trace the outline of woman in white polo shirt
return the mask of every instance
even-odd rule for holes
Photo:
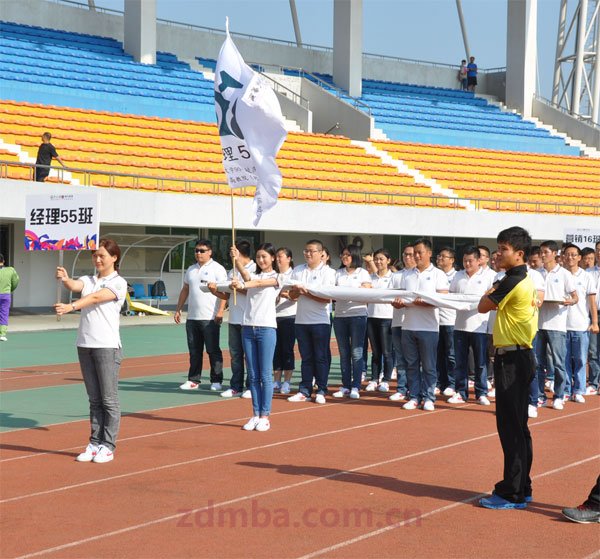
[[[119,326],[120,311],[127,292],[127,282],[118,274],[118,266],[121,254],[118,244],[111,239],[102,238],[91,256],[97,273],[92,276],[83,276],[76,280],[69,278],[67,271],[62,267],[57,268],[56,276],[63,281],[65,288],[73,292],[81,293],[81,298],[73,303],[65,304],[59,303],[53,306],[58,316],[81,309],[81,315],[76,343],[81,370],[89,400],[90,408],[91,434],[87,447],[75,460],[82,462],[104,463],[113,460],[121,413],[118,395],[118,380],[122,354]]]
[[[253,417],[243,426],[244,430],[267,431],[270,427],[270,416],[273,391],[273,358],[275,349],[277,325],[276,316],[276,300],[279,293],[280,284],[276,267],[276,254],[273,245],[269,243],[263,243],[257,249],[255,260],[260,272],[251,275],[238,258],[238,249],[232,246],[230,253],[243,280],[235,279],[230,284],[233,289],[247,289],[247,297],[243,320],[242,337],[252,397]]]
[[[342,380],[342,386],[339,391],[332,395],[337,398],[342,398],[346,396],[356,399],[360,397],[360,389],[364,364],[363,351],[367,325],[367,304],[340,300],[336,302],[334,318],[334,327],[340,358],[340,364]],[[346,287],[363,287],[368,288],[372,286],[370,274],[362,267],[362,257],[358,246],[350,244],[341,251],[340,258],[343,265],[337,270],[335,285]]]

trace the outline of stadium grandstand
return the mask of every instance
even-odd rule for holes
[[[342,22],[362,8],[362,2],[353,0],[335,8],[335,29],[347,39],[330,51],[247,36],[233,37],[248,62],[269,80],[279,99],[289,132],[277,159],[284,180],[278,206],[264,217],[258,230],[251,227],[252,187],[235,191],[237,237],[289,246],[299,254],[305,239],[319,236],[335,252],[353,238],[367,251],[385,246],[399,255],[399,246],[419,235],[431,236],[435,246],[491,243],[500,229],[510,225],[524,225],[537,240],[562,239],[566,229],[600,229],[600,129],[597,122],[585,122],[535,97],[528,33],[533,31],[520,23],[532,0],[510,1],[507,16],[511,38],[506,69],[480,70],[477,94],[458,89],[455,68],[367,55],[353,48],[358,30]],[[225,178],[214,106],[214,68],[224,33],[156,19],[155,0],[124,0],[124,12],[96,10],[93,2],[51,2],[44,0],[4,0],[0,14],[0,249],[28,280],[15,294],[16,307],[48,307],[53,297],[53,254],[31,254],[23,251],[25,198],[28,194],[98,191],[101,203],[101,234],[117,235],[128,251],[123,266],[128,280],[148,284],[163,280],[172,305],[181,285],[181,270],[193,260],[186,242],[199,236],[210,238],[223,261],[231,238],[230,191]],[[45,182],[35,182],[35,160],[41,134],[49,130],[65,168],[54,166]],[[75,255],[66,255],[66,266],[76,274],[86,270]]]

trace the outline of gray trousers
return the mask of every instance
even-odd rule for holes
[[[89,348],[77,347],[82,374],[89,400],[91,429],[90,443],[97,445],[103,444],[111,450],[115,449],[120,423],[121,412],[118,394],[118,381],[120,366],[122,359],[122,350],[118,348]]]

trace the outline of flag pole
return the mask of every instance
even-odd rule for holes
[[[234,205],[234,189],[230,188],[231,223],[232,233],[232,246],[235,246],[236,239],[235,234]],[[232,262],[233,262],[232,277],[235,281],[237,272],[236,271],[236,258],[234,257]],[[237,291],[234,287],[233,294],[233,302],[235,306],[237,303]]]
[[[57,277],[56,296],[56,302],[61,304],[62,294],[62,280]],[[64,264],[64,254],[63,250],[59,250],[58,253],[59,258],[58,259],[58,266],[63,268]],[[56,317],[58,323],[61,321],[61,317],[57,313]]]

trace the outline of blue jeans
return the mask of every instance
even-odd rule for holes
[[[277,317],[277,339],[273,364],[273,369],[281,371],[293,371],[295,366],[294,343],[295,345],[295,316]]]
[[[121,411],[118,393],[118,380],[120,367],[122,360],[122,350],[118,348],[91,348],[77,347],[81,371],[89,401],[90,409],[91,435],[89,441],[96,446],[103,444],[111,450],[115,448],[120,425]]]
[[[190,359],[190,365],[188,373],[188,380],[193,382],[200,383],[202,368],[204,347],[206,346],[206,350],[209,356],[210,368],[210,383],[223,383],[223,359],[222,352],[219,345],[220,341],[220,325],[213,320],[193,320],[188,319],[186,322],[186,329],[187,341]]]
[[[584,396],[586,389],[586,365],[589,343],[589,331],[567,331],[566,366],[565,393],[569,395],[579,394]]]
[[[455,349],[454,326],[449,325],[439,326],[439,337],[437,349],[437,369],[438,377],[437,384],[442,391],[448,387],[455,388],[454,370],[456,362],[455,357]]]
[[[566,346],[566,332],[539,329],[538,332],[538,343],[536,346],[536,354],[538,381],[542,394],[545,380],[543,367],[539,364],[546,362],[551,357],[554,368],[554,399],[560,398],[564,398],[565,392],[566,371],[565,368]],[[548,348],[550,354],[546,355],[546,347]]]
[[[589,366],[589,385],[597,390],[599,386],[600,378],[600,334],[589,333],[590,338],[588,358]]]
[[[328,322],[323,324],[296,324],[295,329],[296,337],[301,358],[301,380],[299,386],[299,391],[307,397],[311,396],[313,388],[313,377],[317,385],[317,393],[325,395],[327,391],[330,357],[330,340],[331,326]]]
[[[270,415],[273,392],[273,358],[276,342],[276,328],[244,326],[242,330],[242,337],[250,383],[253,411],[254,415],[264,417]]]
[[[465,401],[468,399],[468,371],[469,347],[473,350],[474,366],[475,390],[475,397],[487,396],[487,354],[488,334],[454,330],[454,344],[456,363],[454,372],[455,386],[456,391],[462,396]]]
[[[372,352],[371,371],[371,380],[378,382],[383,369],[383,379],[386,383],[390,381],[393,367],[393,360],[391,319],[377,318],[373,318],[369,317],[367,321],[367,330]]]
[[[231,376],[230,387],[237,392],[242,392],[244,389],[244,349],[242,339],[242,326],[239,324],[230,324],[228,326],[228,339],[231,364]],[[249,380],[247,376],[245,384],[246,388],[249,387]]]
[[[397,371],[397,391],[405,395],[407,392],[407,365],[402,348],[402,327],[392,327],[392,342],[394,363]]]
[[[439,332],[402,330],[402,350],[407,363],[407,372],[408,386],[411,400],[435,402],[435,390],[437,378],[437,371],[436,367]]]
[[[364,344],[367,325],[367,316],[358,316],[354,317],[334,317],[334,329],[339,351],[342,382],[343,387],[348,389],[355,388],[360,389],[362,373],[364,369]]]

